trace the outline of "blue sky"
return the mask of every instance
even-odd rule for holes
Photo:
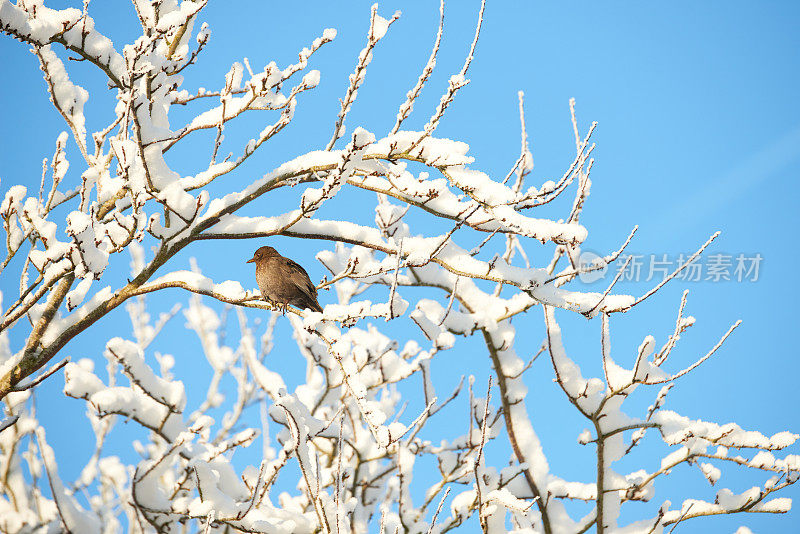
[[[800,429],[797,394],[798,351],[791,337],[797,325],[794,307],[800,298],[794,274],[799,260],[794,233],[799,221],[795,204],[800,166],[800,32],[800,5],[795,2],[493,2],[487,6],[482,35],[468,79],[436,134],[468,142],[477,169],[502,178],[519,155],[517,91],[525,91],[528,132],[536,166],[530,183],[560,176],[575,153],[567,101],[574,96],[582,129],[597,120],[593,189],[582,219],[590,233],[584,249],[604,253],[617,248],[636,223],[640,228],[629,252],[672,258],[691,252],[717,230],[723,231],[708,253],[762,257],[758,281],[674,282],[633,312],[612,319],[615,355],[624,363],[645,335],[652,333],[660,344],[671,330],[682,290],[691,289],[687,311],[699,322],[682,340],[673,368],[682,367],[707,351],[735,319],[744,322],[720,352],[695,373],[680,380],[667,406],[690,417],[736,423],[766,433]],[[294,123],[221,188],[237,188],[293,156],[324,147],[331,134],[338,107],[366,34],[370,2],[239,2],[211,3],[199,19],[211,24],[212,40],[200,65],[187,74],[184,88],[218,87],[231,64],[245,56],[257,67],[271,60],[285,66],[326,27],[336,27],[339,36],[312,58],[311,67],[322,71],[320,87],[301,98]],[[0,86],[3,118],[0,122],[0,191],[18,183],[38,188],[42,158],[52,156],[55,137],[65,126],[49,104],[35,57],[22,44],[5,37],[0,44],[5,81]],[[437,2],[382,2],[378,12],[387,18],[398,8],[404,13],[379,45],[347,124],[349,131],[360,125],[380,137],[393,126],[396,110],[427,59],[438,21]],[[541,360],[532,372],[530,407],[555,473],[580,479],[591,451],[572,448],[584,422],[565,416],[546,361]],[[451,1],[446,5],[445,30],[437,69],[405,128],[420,128],[430,116],[451,74],[459,71],[470,42],[479,2]],[[213,241],[187,248],[178,261],[194,256],[207,275],[253,286],[251,267],[244,264],[257,243]],[[58,452],[58,439],[67,440],[75,423],[88,432],[81,402],[60,400],[57,411],[46,407],[59,398],[63,380],[57,375],[39,388],[40,418]],[[567,351],[590,372],[598,368],[599,322],[560,313]],[[785,516],[749,516],[691,523],[676,531],[733,532],[740,523],[758,532],[796,532],[800,517],[796,510]],[[131,7],[122,2],[95,2],[89,10],[118,47],[134,38],[138,25]],[[107,118],[92,107],[113,105],[113,97],[87,65],[69,62],[77,82],[90,89],[86,124],[96,128]],[[317,281],[326,273],[313,256],[325,243],[276,239],[277,246],[299,260]],[[475,352],[443,353],[440,373],[455,363],[485,383],[489,362],[474,344]],[[535,310],[519,324],[531,325],[531,338],[520,337],[517,351],[526,355],[542,341],[541,311]],[[101,360],[102,341],[77,338],[64,354]],[[192,174],[194,144],[171,161],[183,172]],[[720,485],[741,491],[755,481],[739,475],[721,479]],[[231,145],[257,130],[258,121],[226,134]],[[60,456],[63,477],[75,476],[83,463]],[[124,333],[128,327],[124,313],[117,313],[103,323]],[[674,476],[677,482],[704,488],[697,471]],[[624,282],[618,290],[640,295],[653,284]],[[0,288],[13,294],[17,285],[11,269],[3,273]],[[270,214],[284,208],[266,198],[252,213]],[[180,356],[181,344],[169,336],[160,348]],[[176,292],[152,302],[185,301],[186,295]],[[73,145],[71,179],[77,180],[79,168]],[[173,124],[182,124],[181,110],[175,110]],[[207,151],[208,141],[199,137],[199,150]],[[121,272],[127,267],[125,257],[114,267]],[[714,488],[696,496],[713,499]],[[182,319],[176,319],[175,336],[181,332]],[[458,380],[442,377],[443,388]],[[286,373],[303,373],[287,363]],[[657,491],[654,503],[667,497]],[[798,489],[786,494],[800,499]]]

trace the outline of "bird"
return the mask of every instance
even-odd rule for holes
[[[324,311],[317,300],[317,290],[304,268],[294,261],[281,255],[276,249],[270,246],[262,246],[256,250],[253,257],[245,263],[255,263],[256,269],[256,281],[263,298],[267,301],[277,306],[284,314],[289,304],[301,309],[309,309],[316,312]]]

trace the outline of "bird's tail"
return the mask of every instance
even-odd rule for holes
[[[314,299],[306,295],[302,295],[302,297],[298,300],[297,304],[300,309],[308,308],[316,312],[323,312],[323,310],[319,303]]]

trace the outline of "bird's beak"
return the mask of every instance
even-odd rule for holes
[[[256,258],[254,257],[252,258],[251,259],[246,261],[246,263],[254,263],[256,260]]]

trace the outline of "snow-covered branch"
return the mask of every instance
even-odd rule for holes
[[[672,367],[671,356],[695,318],[685,316],[686,293],[660,349],[648,334],[626,366],[612,358],[610,319],[655,296],[713,243],[717,232],[684,263],[639,297],[618,293],[617,284],[629,263],[619,261],[637,227],[589,266],[579,261],[590,231],[580,220],[590,194],[597,122],[581,129],[571,100],[569,153],[555,177],[535,175],[522,91],[518,93],[520,151],[498,171],[471,156],[468,140],[437,137],[476,55],[486,7],[481,1],[466,57],[420,131],[402,131],[433,74],[444,45],[444,1],[429,57],[396,113],[388,111],[390,130],[369,132],[367,123],[349,129],[374,51],[401,13],[385,17],[372,5],[366,38],[341,102],[320,124],[334,124],[331,140],[284,155],[266,172],[256,158],[291,128],[324,74],[309,67],[337,34],[332,28],[310,35],[296,62],[281,67],[276,60],[255,71],[246,57],[210,75],[212,90],[187,83],[210,41],[210,26],[200,22],[206,0],[131,1],[142,35],[117,48],[90,16],[93,5],[53,10],[39,0],[0,1],[0,30],[32,47],[51,104],[65,124],[36,188],[10,185],[0,205],[6,253],[0,271],[20,285],[0,298],[0,397],[6,402],[0,425],[0,532],[66,529],[73,532],[348,532],[446,532],[459,528],[497,532],[655,532],[700,516],[740,513],[784,513],[791,503],[775,494],[800,479],[799,457],[784,452],[798,440],[790,431],[769,436],[663,409],[671,388],[723,349],[738,322],[690,365]],[[278,308],[250,284],[183,261],[178,254],[199,241],[260,239],[275,236],[321,242],[316,258],[329,274],[306,291],[331,289],[318,311]],[[531,373],[550,372],[567,401],[588,424],[578,439],[597,468],[573,481],[559,477],[551,468],[536,417],[542,407],[527,393]],[[35,390],[63,375],[65,401],[83,406],[96,438],[77,479],[66,483],[56,461],[63,454],[36,417]],[[684,467],[697,467],[712,486],[730,469],[744,469],[766,478],[750,489],[721,488],[712,503],[688,488],[678,509],[667,500],[647,518],[627,525],[622,506],[650,501],[663,478]],[[568,356],[557,314],[578,312],[600,327],[601,347],[594,368]],[[618,460],[635,457],[657,433],[669,453],[627,474],[619,473]],[[587,290],[578,277],[624,263],[603,292]],[[62,354],[74,339],[94,333],[105,347],[96,354]],[[626,401],[634,391],[652,391],[654,400],[643,414],[628,415]],[[127,421],[135,453],[113,450],[117,421]],[[454,371],[450,361],[479,351],[483,369]],[[66,58],[83,60],[104,82],[84,89],[85,78]],[[247,116],[261,121],[243,142],[230,142],[225,134],[253,127]],[[537,305],[545,317],[532,349],[521,339],[539,324]],[[118,307],[130,316],[130,331],[109,320]],[[260,459],[249,463],[238,450],[259,443]],[[182,377],[176,358],[207,372]],[[156,293],[176,297],[152,317]],[[475,376],[489,376],[485,397],[476,396]],[[577,518],[567,501],[580,501],[592,511]],[[305,375],[285,372],[293,357],[305,365]],[[191,167],[177,155],[182,148],[194,154]],[[109,88],[114,98],[91,100],[90,96]],[[545,349],[551,358],[548,371],[540,368]],[[166,344],[167,330],[179,343]]]

